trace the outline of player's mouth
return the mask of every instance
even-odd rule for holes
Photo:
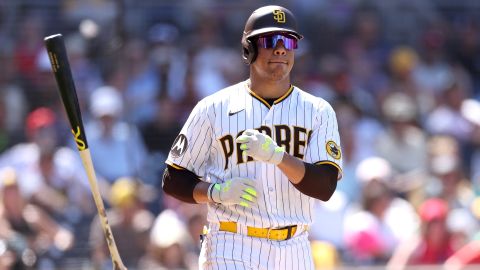
[[[288,61],[275,60],[271,60],[270,62],[269,60],[269,63],[276,64],[286,64],[287,66],[288,62]]]

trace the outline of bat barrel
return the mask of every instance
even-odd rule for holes
[[[44,42],[48,53],[53,72],[59,88],[62,101],[66,110],[67,115],[79,150],[84,150],[88,148],[88,145],[84,130],[79,104],[73,79],[62,35],[60,34],[56,34],[44,38]]]

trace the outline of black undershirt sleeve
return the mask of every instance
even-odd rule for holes
[[[176,169],[168,164],[166,168],[165,168],[162,180],[162,188],[164,192],[172,196],[177,199],[187,203],[197,204],[193,197],[193,192],[196,185],[201,181],[197,175],[190,171],[185,169],[184,170]]]
[[[317,199],[324,201],[328,201],[333,194],[337,186],[338,170],[335,166],[328,164],[324,164],[316,165],[308,163],[304,163],[305,167],[305,174],[302,180],[297,184],[293,184],[297,189],[304,194]]]

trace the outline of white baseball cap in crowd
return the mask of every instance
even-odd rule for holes
[[[480,112],[480,101],[473,99],[467,99],[462,102],[461,108],[460,110],[463,117],[471,122],[476,125],[480,126],[480,116],[479,118]]]
[[[374,179],[381,181],[387,181],[391,179],[393,172],[390,163],[386,160],[380,157],[374,157],[370,157],[363,160],[358,164],[355,173],[358,180],[365,183],[370,181]]]
[[[122,113],[123,107],[123,101],[121,96],[118,90],[111,86],[103,86],[96,89],[92,94],[90,100],[90,108],[92,115],[96,117],[111,116],[118,116]]]
[[[150,240],[156,247],[165,248],[175,244],[184,244],[186,241],[188,233],[186,226],[180,219],[176,213],[173,210],[167,209],[160,214],[156,219],[152,229],[150,233]]]

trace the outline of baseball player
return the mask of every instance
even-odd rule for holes
[[[166,162],[167,166],[163,178],[163,191],[187,203],[206,203],[208,207],[208,229],[202,243],[199,265],[200,269],[314,269],[307,229],[312,221],[313,204],[315,199],[326,201],[331,197],[342,174],[342,156],[335,112],[325,100],[311,95],[291,84],[290,73],[294,63],[294,53],[301,36],[298,32],[294,16],[288,9],[278,6],[266,6],[255,10],[247,20],[242,39],[243,57],[250,70],[250,78],[226,88],[200,101],[193,110],[180,133],[174,142]]]

